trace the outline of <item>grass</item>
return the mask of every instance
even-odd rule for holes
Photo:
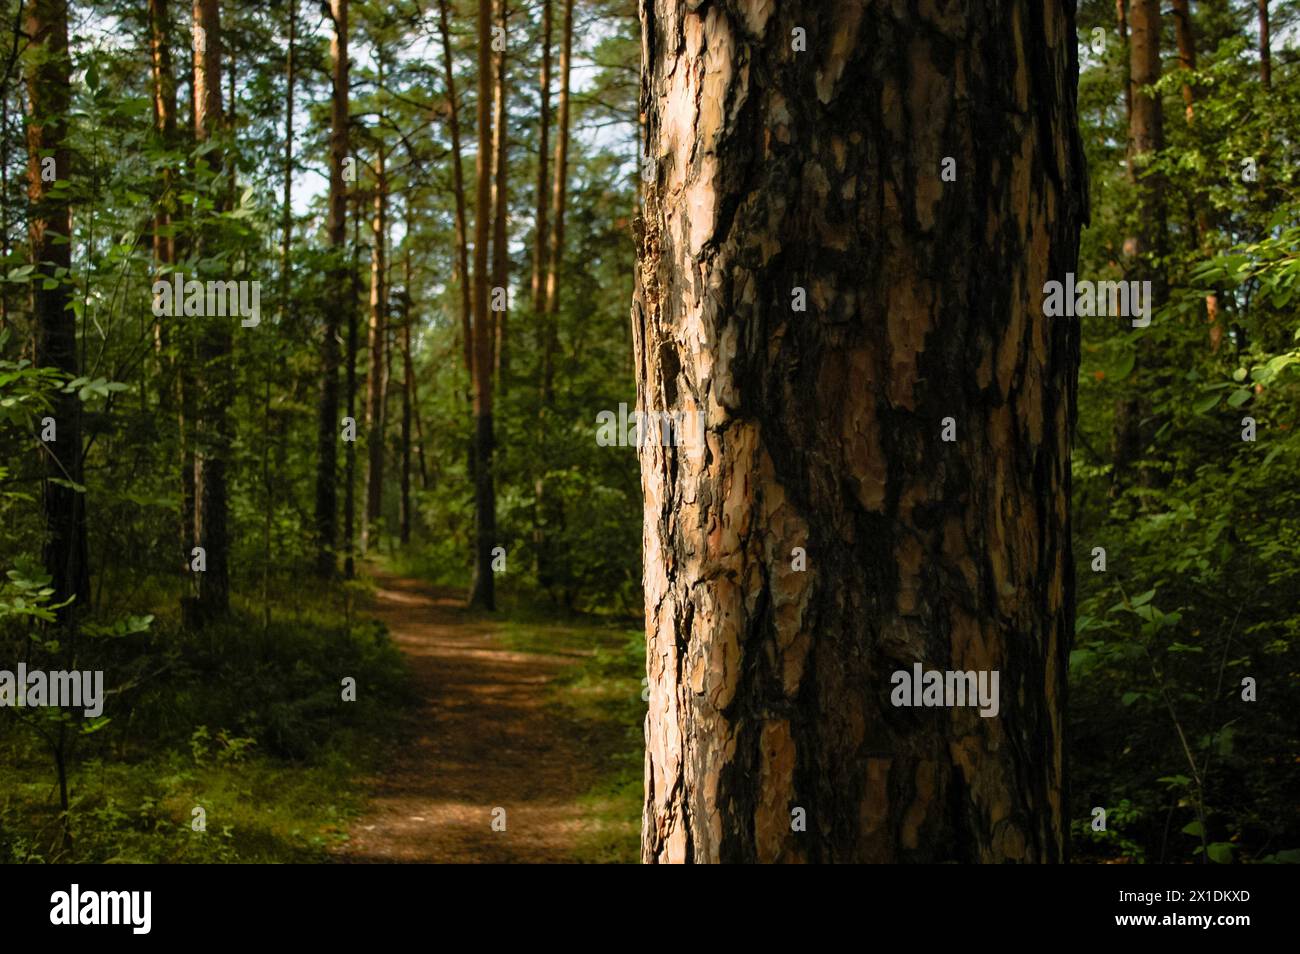
[[[162,606],[151,632],[115,641],[95,667],[105,669],[108,686],[124,672],[142,673],[104,709],[110,720],[101,730],[79,739],[69,772],[71,846],[65,845],[54,765],[49,751],[13,708],[0,715],[0,862],[148,863],[153,862],[315,862],[327,860],[330,848],[346,840],[349,822],[364,808],[363,778],[383,765],[392,749],[393,715],[411,700],[403,659],[377,623],[361,620],[340,594],[297,583],[292,603],[274,607],[269,627],[262,624],[260,608],[237,607],[231,619],[196,633],[182,630]],[[342,701],[342,678],[356,679],[357,701]],[[345,592],[350,602],[360,595],[354,586]]]
[[[589,863],[635,863],[639,861],[643,782],[643,723],[646,707],[641,698],[645,669],[643,631],[591,617],[559,618],[534,605],[519,605],[499,624],[498,635],[503,645],[517,651],[582,657],[551,684],[551,717],[567,723],[567,731],[584,740],[598,756],[603,768],[599,779],[582,798],[589,824],[574,848],[574,860]]]

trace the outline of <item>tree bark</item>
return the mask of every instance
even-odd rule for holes
[[[68,183],[71,172],[67,122],[71,101],[66,2],[62,0],[29,0],[24,25],[29,44],[27,75],[29,114],[27,123],[29,231],[34,278],[32,288],[36,366],[56,369],[69,380],[78,376],[76,316],[71,309],[71,253],[72,219],[67,190],[53,188],[57,183]],[[55,440],[40,443],[45,538],[42,564],[51,578],[52,603],[73,602],[56,613],[61,624],[84,612],[90,593],[84,493],[69,484],[83,485],[81,402],[76,393],[55,392],[49,397],[56,428]],[[53,158],[54,181],[45,181],[45,159]]]
[[[368,348],[369,352],[369,369],[367,374],[366,445],[367,450],[366,505],[362,518],[360,548],[363,555],[369,551],[372,533],[377,533],[382,511],[385,418],[383,404],[386,381],[385,352],[385,338],[387,331],[386,235],[387,231],[387,181],[384,146],[381,142],[377,149],[375,175],[374,214],[372,222],[372,259]]]
[[[456,213],[456,245],[458,280],[461,298],[461,326],[464,365],[472,383],[474,374],[472,319],[471,280],[468,262],[468,238],[466,204],[459,120],[459,109],[448,23],[447,0],[439,0],[439,26],[442,44],[449,130],[452,146],[453,185]]]
[[[493,406],[491,348],[492,325],[488,305],[489,278],[488,269],[489,228],[491,213],[492,134],[490,109],[493,93],[491,30],[492,0],[478,0],[478,76],[476,176],[477,186],[474,255],[474,396],[473,407],[474,421],[475,551],[469,599],[470,607],[494,609],[495,595],[492,555],[496,535],[493,462]]]
[[[496,289],[507,289],[509,280],[509,253],[507,241],[507,231],[509,200],[508,183],[508,127],[505,37],[508,24],[507,0],[496,0],[497,12],[497,24],[502,34],[502,49],[496,52],[495,63],[493,202],[492,296],[496,295]],[[505,372],[508,367],[506,348],[508,317],[508,293],[504,310],[492,312],[494,330],[493,339],[493,365],[498,387],[503,396],[506,388]]]
[[[1126,130],[1131,122],[1132,110],[1132,91],[1130,61],[1131,54],[1130,50],[1127,11],[1128,0],[1116,0],[1117,27],[1124,50],[1124,78],[1125,114]],[[1128,158],[1126,154],[1126,166],[1128,166]]]
[[[648,683],[643,855],[645,861],[1061,862],[1067,835],[1063,706],[1074,609],[1070,536],[1070,448],[1078,358],[1077,322],[1043,317],[1043,285],[1075,269],[1086,182],[1076,124],[1077,56],[1073,4],[1064,0],[974,0],[962,5],[918,5],[892,16],[864,3],[797,0],[777,6],[659,0],[642,6],[645,196],[632,317],[640,413],[683,415],[678,444],[652,438],[641,446]],[[1000,672],[1000,712],[983,719],[974,708],[908,709],[891,706],[891,673],[938,669]],[[793,27],[807,29],[808,52],[791,51]],[[943,157],[956,158],[957,181],[940,181]],[[950,416],[956,441],[940,440]]]
[[[539,84],[539,137],[533,265],[531,291],[534,315],[542,315],[545,308],[545,279],[548,257],[549,224],[548,219],[548,172],[549,150],[552,21],[552,0],[542,0],[542,23],[541,60]]]
[[[1165,242],[1165,191],[1162,177],[1146,171],[1146,163],[1163,148],[1163,119],[1160,96],[1148,89],[1159,81],[1161,73],[1159,0],[1132,0],[1130,7],[1130,85],[1132,96],[1129,130],[1129,175],[1137,183],[1139,233],[1126,241],[1126,251],[1137,264],[1137,274],[1128,277],[1152,281],[1153,308],[1164,301],[1164,286],[1159,265]],[[1117,491],[1129,482],[1134,467],[1142,456],[1150,426],[1142,423],[1147,417],[1148,403],[1142,395],[1131,392],[1120,400],[1116,408],[1112,480]],[[1137,365],[1146,367],[1155,359],[1147,337],[1138,346]]]
[[[289,0],[288,21],[288,38],[286,58],[285,138],[284,161],[284,182],[282,215],[281,276],[281,313],[287,315],[290,309],[292,288],[290,262],[293,220],[292,204],[293,146],[294,129],[293,114],[294,109],[297,0]]]
[[[1257,0],[1258,18],[1259,46],[1261,84],[1266,92],[1271,90],[1271,49],[1269,11],[1269,0]]]
[[[198,612],[193,621],[200,624],[229,612],[229,542],[226,468],[232,442],[229,408],[233,402],[233,378],[230,319],[206,317],[199,332],[199,361],[195,480],[196,510],[195,543],[206,552],[206,570],[198,574]],[[222,129],[220,0],[195,0],[193,7],[194,24],[205,40],[194,53],[194,130],[196,143],[206,143]],[[198,163],[204,187],[211,191],[216,214],[228,206],[228,183],[221,175],[222,159],[220,149],[213,149]],[[198,229],[196,261],[203,259],[203,229]]]
[[[358,313],[360,308],[359,256],[361,216],[358,197],[354,193],[352,257],[348,283],[349,291],[347,313],[347,346],[345,379],[347,416],[355,421],[357,392],[356,366],[359,347]],[[354,579],[355,522],[356,444],[354,440],[345,443],[345,541],[344,574],[346,579]]]
[[[414,389],[412,346],[411,248],[411,217],[408,203],[406,235],[406,246],[403,262],[404,291],[402,301],[403,308],[402,337],[403,377],[400,464],[400,493],[399,540],[404,547],[410,543],[412,518],[411,507],[412,416]]]
[[[1190,0],[1171,0],[1175,25],[1175,35],[1180,67],[1183,74],[1181,88],[1185,106],[1185,116],[1189,124],[1193,122],[1195,96],[1190,76],[1196,69],[1196,61],[1194,37],[1190,8]]]
[[[318,465],[316,478],[315,517],[317,544],[317,574],[327,579],[336,573],[337,450],[341,435],[341,422],[339,418],[338,372],[339,356],[338,338],[347,307],[340,296],[329,296],[326,301],[321,346],[322,379],[318,425]],[[346,233],[347,189],[344,180],[344,162],[347,157],[349,136],[349,111],[348,0],[331,0],[334,34],[331,43],[333,65],[331,107],[330,164],[327,232],[331,253],[332,288],[341,288],[347,282],[347,267],[343,255]]]

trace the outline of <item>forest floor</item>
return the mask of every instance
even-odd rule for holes
[[[338,860],[346,863],[627,861],[634,850],[639,818],[631,818],[627,705],[591,706],[592,687],[608,696],[611,681],[607,676],[591,680],[581,677],[596,657],[616,644],[592,629],[527,624],[524,638],[509,624],[467,611],[462,592],[379,571],[370,613],[385,624],[394,643],[407,659],[418,701],[401,720],[391,758],[381,776],[364,780],[370,799],[367,811],[353,825],[348,842],[334,850]],[[617,687],[619,695],[637,691],[635,683]]]

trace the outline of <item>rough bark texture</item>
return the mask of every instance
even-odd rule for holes
[[[27,127],[28,164],[29,236],[36,278],[53,279],[53,288],[38,280],[32,284],[36,366],[58,369],[70,379],[78,375],[76,319],[71,307],[71,214],[66,191],[54,188],[57,183],[68,183],[71,170],[67,136],[67,117],[70,105],[67,11],[64,0],[29,0],[23,29],[29,38],[27,81],[29,108]],[[83,483],[81,403],[75,392],[51,394],[51,415],[56,423],[56,440],[39,444],[43,473],[42,492],[46,536],[42,562],[52,581],[52,603],[76,600],[58,613],[62,622],[85,609],[90,590],[86,538],[85,495],[58,481]],[[55,182],[43,179],[43,160],[53,157]]]
[[[490,109],[493,93],[491,54],[491,0],[478,0],[478,80],[476,180],[477,184],[474,254],[473,338],[474,378],[473,414],[475,423],[473,480],[475,487],[475,553],[469,600],[470,606],[494,609],[495,592],[491,553],[496,537],[493,461],[492,324],[488,304],[489,283],[488,264],[489,229],[491,212],[492,133]]]
[[[316,478],[315,515],[317,542],[317,573],[322,576],[332,576],[336,569],[337,450],[341,432],[338,389],[339,335],[346,309],[342,295],[327,298],[321,344],[322,379],[318,425],[318,466]],[[348,0],[332,0],[334,34],[331,43],[333,66],[330,149],[330,184],[327,228],[329,244],[335,255],[333,265],[335,272],[330,284],[337,290],[347,282],[342,250],[346,236],[346,185],[343,178],[343,165],[348,152],[349,124]]]
[[[206,550],[206,570],[198,575],[198,614],[192,621],[198,623],[226,614],[229,606],[229,539],[226,471],[232,440],[229,412],[234,397],[231,322],[237,319],[204,317],[199,331],[198,356],[201,363],[198,382],[195,484],[196,509],[195,541]],[[220,0],[195,0],[193,9],[194,25],[202,30],[205,41],[194,53],[194,141],[203,144],[219,133],[224,124],[220,86],[222,37],[219,18]],[[228,181],[220,175],[222,160],[220,149],[214,149],[199,163],[205,163],[204,182],[211,193],[217,214],[228,207]],[[195,245],[204,244],[200,233]],[[201,246],[195,258],[203,258]]]
[[[1078,354],[1077,324],[1042,316],[1042,285],[1074,269],[1085,185],[1075,119],[1076,39],[1072,4],[1063,0],[973,0],[965,4],[760,3],[645,0],[642,11],[645,194],[633,315],[640,411],[704,416],[703,439],[666,447],[649,440],[641,450],[649,684],[643,853],[646,861],[1062,861],[1066,847],[1063,703],[1074,604],[1069,532],[1069,460]],[[893,708],[890,675],[919,661],[928,669],[999,670],[1001,713],[984,719],[973,708]],[[957,181],[940,181],[943,157],[957,159]],[[956,442],[940,441],[945,416],[956,419]],[[807,52],[792,51],[793,28],[807,30]],[[792,289],[806,289],[807,312],[792,311]],[[806,811],[806,831],[792,831],[793,809]],[[806,549],[807,570],[793,569],[793,549]]]
[[[370,549],[372,533],[377,533],[382,507],[385,424],[384,399],[386,384],[385,340],[387,333],[387,271],[385,246],[387,233],[387,184],[384,149],[381,143],[377,151],[374,214],[372,221],[372,256],[369,335],[368,339],[369,361],[367,379],[366,436],[367,458],[366,481],[366,505],[362,519],[360,547],[363,554]]]
[[[1127,14],[1127,0],[1116,0],[1117,28],[1121,41],[1124,46],[1124,86],[1126,110],[1125,114],[1126,124],[1130,121],[1132,110],[1132,98],[1131,77],[1129,65],[1129,36]]]
[[[409,205],[405,232],[406,246],[403,262],[402,337],[403,377],[400,464],[399,538],[403,547],[410,543],[412,516],[411,509],[412,407],[414,399],[414,386],[412,351],[412,300],[411,295],[412,281],[410,244],[412,240],[411,219]]]

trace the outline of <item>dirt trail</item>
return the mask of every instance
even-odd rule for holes
[[[394,762],[382,777],[371,779],[371,811],[353,825],[350,842],[336,852],[342,862],[555,862],[573,860],[571,850],[585,826],[580,798],[597,772],[590,752],[546,712],[547,685],[573,658],[508,651],[493,637],[491,624],[470,617],[458,592],[409,579],[379,575],[377,598],[371,612],[388,626],[392,638],[407,657],[421,701],[411,717],[410,744],[396,749]],[[493,831],[493,808],[506,810],[506,831]]]

